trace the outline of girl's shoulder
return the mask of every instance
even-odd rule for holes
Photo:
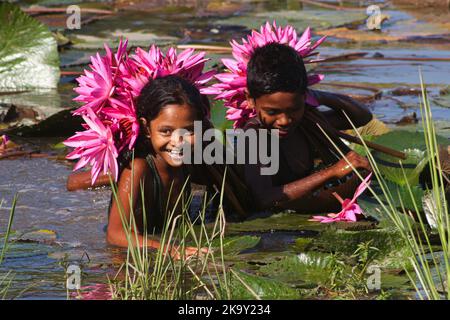
[[[151,173],[150,167],[148,162],[146,158],[137,157],[133,159],[132,159],[126,167],[125,169],[131,174],[132,171],[134,175],[135,176],[144,176],[150,173]]]

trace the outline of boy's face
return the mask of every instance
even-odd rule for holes
[[[255,99],[248,97],[247,100],[250,107],[255,109],[260,120],[267,129],[279,129],[279,135],[281,139],[289,135],[294,127],[296,127],[303,117],[305,109],[305,95],[303,94],[286,92],[276,92],[271,94],[267,94]]]

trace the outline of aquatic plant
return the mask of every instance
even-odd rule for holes
[[[12,223],[14,218],[15,211],[18,195],[16,194],[13,199],[12,205],[10,210],[8,223],[6,231],[4,235],[3,244],[2,250],[0,254],[0,266],[4,259],[6,253],[11,232]],[[7,295],[9,289],[12,283],[13,278],[12,277],[11,270],[5,274],[0,276],[0,298],[5,299]],[[3,199],[0,203],[0,209],[3,203]]]
[[[368,188],[378,202],[380,215],[389,220],[398,232],[400,237],[404,241],[409,252],[409,261],[405,261],[403,265],[406,273],[416,291],[418,299],[450,299],[450,293],[450,223],[443,172],[440,161],[438,140],[425,85],[421,71],[420,78],[422,93],[422,100],[420,104],[424,139],[426,146],[426,155],[429,160],[428,165],[431,181],[427,188],[434,201],[430,213],[433,217],[435,229],[439,244],[438,250],[430,238],[430,230],[428,224],[422,217],[419,209],[420,205],[412,194],[412,187],[407,178],[405,170],[403,173],[407,189],[410,195],[415,212],[420,214],[413,215],[412,210],[405,208],[400,197],[401,208],[399,209],[392,191],[388,187],[377,162],[368,147],[364,145],[370,162],[383,194],[383,199],[370,187]],[[408,262],[412,266],[413,272],[406,266]],[[402,168],[402,160],[397,162]],[[362,179],[359,173],[355,170],[356,174]]]
[[[205,298],[210,299],[231,299],[232,295],[231,284],[243,283],[246,291],[254,298],[259,298],[242,279],[243,276],[228,268],[225,263],[224,237],[225,229],[225,218],[222,206],[224,187],[223,183],[221,191],[209,198],[206,193],[198,216],[193,222],[189,217],[188,209],[192,200],[192,195],[184,197],[183,192],[189,182],[187,180],[175,203],[174,208],[181,206],[182,212],[178,213],[173,209],[167,208],[167,218],[162,231],[158,238],[160,245],[156,250],[149,249],[147,243],[156,235],[149,235],[145,227],[143,232],[144,242],[141,248],[137,245],[136,222],[132,211],[128,222],[124,217],[121,203],[117,195],[117,187],[111,179],[114,199],[118,204],[123,226],[128,242],[127,257],[114,278],[110,280],[113,299],[152,299],[164,300]],[[215,197],[219,197],[219,208],[214,223],[208,228],[205,223],[206,209]],[[188,245],[198,248],[198,254],[193,256],[187,256],[185,250]],[[141,184],[141,196],[144,200],[144,190]],[[146,216],[144,207],[144,225],[146,225]]]

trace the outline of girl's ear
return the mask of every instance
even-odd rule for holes
[[[142,118],[139,118],[139,120],[141,124],[141,128],[143,128],[145,136],[148,138],[152,137],[150,136],[149,123],[144,117],[140,117]]]
[[[251,109],[255,109],[255,101],[249,94],[249,93],[247,89],[245,89],[245,94],[247,102],[247,108]]]

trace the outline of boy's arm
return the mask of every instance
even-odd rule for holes
[[[308,90],[318,101],[322,105],[324,105],[332,109],[332,110],[322,112],[332,126],[339,130],[353,129],[353,127],[345,116],[344,111],[356,127],[361,127],[368,123],[372,118],[372,114],[365,105],[345,95],[315,90]]]
[[[251,189],[259,208],[262,209],[269,209],[275,207],[289,209],[294,209],[298,206],[300,210],[302,205],[300,199],[310,194],[322,186],[328,181],[335,178],[338,179],[343,177],[352,172],[352,167],[343,159],[330,167],[301,179],[295,181],[281,186],[273,186],[271,180],[271,176],[261,176],[259,165],[246,165],[245,176],[247,182]],[[362,168],[362,169],[371,170],[367,159],[351,151],[346,156],[349,162],[357,169]]]

